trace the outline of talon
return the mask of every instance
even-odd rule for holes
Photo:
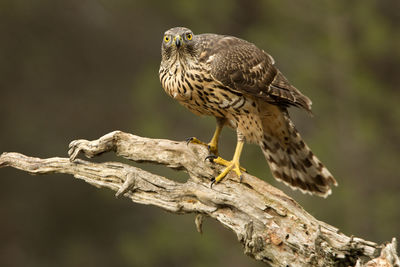
[[[213,163],[214,163],[214,160],[218,158],[218,156],[211,154],[209,155],[205,158],[205,161],[208,160]]]
[[[212,189],[213,184],[217,181],[215,179],[214,176],[211,180],[210,188]]]
[[[186,143],[188,146],[190,142],[191,143],[193,141],[194,137],[190,137],[186,139]]]

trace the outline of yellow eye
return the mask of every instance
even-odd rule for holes
[[[165,35],[164,38],[164,42],[167,43],[170,41],[170,37],[167,35]]]
[[[190,41],[193,37],[194,36],[190,33],[187,33],[186,35],[186,39]]]

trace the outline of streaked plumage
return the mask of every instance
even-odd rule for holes
[[[330,186],[337,184],[332,175],[316,157],[304,142],[291,121],[287,110],[288,106],[295,106],[311,112],[311,101],[289,82],[275,66],[273,58],[253,44],[235,37],[212,34],[204,34],[194,35],[188,28],[179,27],[168,30],[165,34],[162,46],[162,58],[159,75],[162,86],[168,94],[194,113],[200,115],[210,115],[216,117],[220,125],[227,125],[237,130],[239,142],[245,141],[259,144],[266,158],[274,177],[295,189],[323,196],[330,194]]]

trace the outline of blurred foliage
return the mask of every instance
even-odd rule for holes
[[[400,237],[400,182],[399,178],[400,122],[399,88],[400,82],[400,4],[399,0],[313,1],[264,1],[248,0],[198,1],[56,0],[1,0],[0,9],[0,151],[16,151],[39,157],[66,156],[68,142],[76,138],[95,139],[110,131],[118,129],[145,136],[181,140],[194,135],[205,141],[211,137],[215,121],[211,118],[199,118],[187,111],[163,92],[158,80],[161,39],[164,31],[173,26],[187,26],[196,33],[213,32],[238,36],[253,42],[274,56],[278,66],[293,84],[314,101],[314,118],[296,110],[290,110],[297,126],[313,150],[336,176],[339,185],[327,200],[296,193],[272,179],[265,161],[257,145],[246,145],[241,162],[250,172],[280,188],[292,196],[317,218],[339,227],[342,232],[377,242],[389,241],[393,236]],[[1,169],[0,174],[0,266],[255,266],[262,265],[243,255],[241,247],[233,234],[210,219],[205,222],[203,236],[195,232],[194,215],[176,216],[155,208],[133,204],[126,200],[116,200],[112,192],[97,189],[62,174],[34,178],[12,169]],[[231,158],[236,137],[230,129],[223,132],[221,151],[226,158]],[[143,166],[172,178],[177,173],[148,165]],[[121,160],[110,154],[95,160]]]

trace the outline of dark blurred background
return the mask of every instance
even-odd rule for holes
[[[249,40],[273,55],[279,67],[292,83],[313,100],[314,118],[293,108],[291,113],[299,130],[312,149],[334,174],[339,184],[328,199],[302,195],[273,180],[260,149],[254,145],[246,145],[241,162],[249,172],[280,188],[292,196],[314,216],[339,228],[343,233],[382,243],[400,235],[400,166],[399,162],[400,136],[400,29],[400,0],[318,1],[257,1],[253,0],[195,1],[59,0],[0,0],[0,152],[15,151],[38,157],[67,156],[68,143],[75,139],[94,139],[116,129],[143,136],[179,140],[192,136],[208,141],[215,129],[214,118],[196,117],[165,94],[159,82],[160,45],[164,31],[174,26],[187,26],[196,33],[211,32],[233,35]],[[115,199],[114,192],[93,187],[66,175],[50,175],[35,177],[10,168],[0,170],[0,266],[261,266],[261,264],[247,257],[233,234],[211,219],[205,220],[203,236],[196,232],[193,215],[177,216],[154,207],[135,204],[125,199]],[[235,135],[231,129],[224,129],[220,151],[224,157],[230,159],[234,150]],[[138,165],[169,177],[184,180],[185,175],[158,167]],[[95,160],[120,160],[111,153]]]

